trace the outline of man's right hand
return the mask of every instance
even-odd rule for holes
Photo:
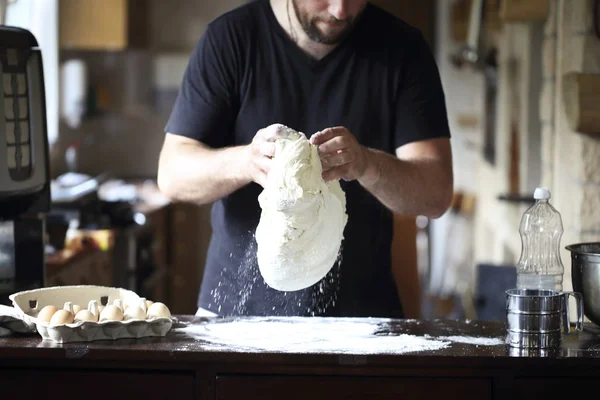
[[[250,179],[263,187],[266,187],[267,177],[271,167],[273,157],[275,153],[275,139],[286,138],[286,133],[281,124],[273,124],[265,128],[258,130],[251,143],[247,145],[249,166],[248,171]]]

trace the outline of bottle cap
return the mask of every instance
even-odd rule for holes
[[[549,190],[550,189],[539,187],[541,188],[536,188],[534,192],[534,199],[537,200],[548,200],[551,198],[551,194]]]

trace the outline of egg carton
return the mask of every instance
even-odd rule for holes
[[[38,314],[46,305],[53,305],[60,309],[67,302],[80,305],[85,308],[91,300],[96,300],[99,305],[105,306],[119,300],[124,304],[139,304],[141,299],[135,292],[120,288],[89,285],[77,285],[75,286],[57,286],[18,292],[9,296],[14,306],[23,317],[26,324],[34,324],[38,332],[44,339],[59,343],[80,342],[88,342],[98,340],[114,340],[124,338],[164,337],[171,329],[176,319],[172,317],[151,318],[144,320],[105,321],[96,322],[88,321],[77,321],[72,323],[57,325],[50,325],[46,322],[37,319]]]
[[[0,337],[4,336],[8,336],[13,333],[29,334],[37,331],[34,321],[25,321],[22,313],[18,311],[13,307],[11,307],[0,304]]]

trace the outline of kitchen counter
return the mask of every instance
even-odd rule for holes
[[[179,322],[166,337],[64,344],[43,341],[37,336],[16,336],[0,339],[0,387],[5,398],[32,398],[61,390],[61,398],[85,397],[92,399],[138,398],[143,399],[222,399],[255,398],[263,399],[412,398],[506,399],[523,398],[553,398],[582,395],[585,390],[595,387],[600,370],[600,333],[594,325],[587,325],[585,331],[566,336],[562,348],[551,352],[529,354],[508,348],[503,344],[504,324],[499,322],[441,320],[424,321],[412,320],[297,318],[291,319],[267,318],[218,319],[211,320],[178,315]]]

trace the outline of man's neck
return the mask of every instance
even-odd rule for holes
[[[291,0],[270,0],[271,6],[278,22],[288,35],[292,41],[294,41],[299,48],[308,55],[315,59],[321,59],[331,52],[338,45],[327,45],[315,42],[308,37],[301,25],[296,14]]]

